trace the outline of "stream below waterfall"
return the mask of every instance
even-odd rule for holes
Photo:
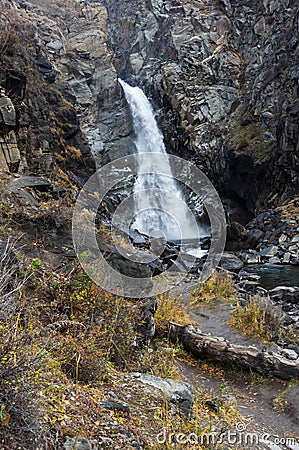
[[[278,265],[274,265],[264,264],[262,265],[246,266],[244,270],[249,273],[259,275],[259,284],[264,288],[268,290],[273,289],[278,286],[286,286],[288,287],[299,286],[299,266],[285,265],[284,266]]]

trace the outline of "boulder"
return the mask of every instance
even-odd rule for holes
[[[275,256],[276,255],[278,251],[278,247],[276,246],[269,246],[271,247],[267,247],[260,251],[261,256],[266,258],[270,258]]]
[[[224,253],[222,256],[220,263],[220,267],[226,270],[231,271],[237,271],[241,270],[244,264],[241,259],[234,255],[235,254],[228,253]]]
[[[274,264],[272,265],[281,264],[281,261],[279,257],[276,256],[269,259],[269,264]]]
[[[286,252],[283,257],[282,263],[284,264],[288,264],[290,263],[291,255],[289,252]]]
[[[252,250],[250,252],[250,250],[247,252],[241,252],[240,257],[243,262],[247,264],[258,264],[261,262],[261,258],[260,254],[256,251]]]
[[[22,176],[24,177],[17,178],[12,181],[9,186],[10,193],[11,192],[16,192],[20,189],[27,187],[33,188],[39,191],[45,192],[53,189],[53,187],[52,182],[48,179],[43,177],[29,176]]]
[[[137,381],[143,384],[151,386],[161,391],[165,395],[169,402],[173,404],[179,408],[184,414],[189,415],[191,411],[195,397],[195,391],[193,386],[189,383],[176,381],[168,378],[162,378],[147,374],[137,373],[133,373],[132,376]]]
[[[85,438],[80,436],[73,437],[67,436],[64,445],[64,449],[67,450],[91,450],[92,448],[91,444],[88,439]]]
[[[227,247],[231,248],[232,247],[236,248],[238,243],[239,244],[241,249],[246,238],[246,231],[244,227],[244,226],[237,222],[233,222],[228,224],[227,233]]]
[[[245,243],[244,244],[244,249],[255,249],[260,241],[263,237],[264,236],[264,232],[262,230],[258,229],[252,229],[254,230],[250,230],[247,235],[247,239]]]
[[[282,301],[286,303],[298,304],[299,302],[299,287],[291,287],[279,286],[269,291],[270,298],[274,300],[275,301]]]
[[[285,349],[282,351],[283,357],[284,355],[287,359],[292,360],[297,360],[299,356],[298,355],[294,350],[289,349]]]

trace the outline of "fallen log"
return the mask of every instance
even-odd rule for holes
[[[187,351],[200,358],[213,360],[221,363],[232,364],[243,369],[248,369],[256,371],[266,375],[270,375],[287,380],[294,378],[299,378],[299,359],[292,361],[279,354],[271,351],[264,351],[252,346],[245,346],[233,344],[221,337],[217,337],[205,334],[198,329],[190,325],[183,326],[173,323],[169,323],[169,335],[171,340],[175,342],[180,342]]]

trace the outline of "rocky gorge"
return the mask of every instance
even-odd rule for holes
[[[177,382],[173,355],[181,351],[168,341],[165,323],[195,320],[208,336],[212,331],[230,342],[235,339],[250,348],[251,342],[232,333],[217,318],[226,308],[221,302],[214,308],[216,330],[205,317],[214,315],[208,309],[194,316],[188,292],[195,287],[206,257],[185,259],[183,266],[178,258],[180,250],[175,243],[167,243],[163,251],[154,261],[143,266],[141,276],[153,277],[170,268],[189,274],[177,288],[175,274],[172,283],[179,293],[172,306],[163,312],[165,298],[130,299],[123,304],[90,284],[76,265],[77,256],[72,243],[72,210],[84,184],[99,168],[135,151],[132,116],[119,80],[141,87],[153,106],[168,153],[192,162],[207,175],[220,195],[227,219],[227,245],[218,269],[221,278],[224,272],[233,285],[235,301],[245,310],[253,299],[266,310],[266,319],[282,330],[270,342],[252,342],[263,353],[278,354],[289,365],[299,366],[298,5],[292,0],[0,0],[0,274],[1,320],[2,342],[14,342],[12,350],[0,346],[0,449],[167,448],[155,439],[162,425],[181,432],[187,415],[200,411],[202,421],[199,426],[202,433],[212,420],[215,432],[234,426],[233,402],[225,396],[215,373],[238,384],[237,405],[242,403],[243,380],[224,375],[219,367],[202,369],[207,379],[215,381],[217,391],[196,393],[192,384],[190,355],[182,357],[183,367]],[[140,267],[128,258],[128,243],[149,254],[152,250],[148,237],[136,232],[127,234],[117,230],[118,242],[111,238],[111,219],[118,204],[132,192],[132,179],[116,186],[102,201],[97,213],[98,244],[106,259],[125,272],[140,277]],[[276,386],[275,397],[267,400],[272,421],[265,424],[275,430],[280,416],[284,420],[286,435],[298,436],[298,407],[294,402],[299,389],[294,381],[277,386],[272,379],[265,382]],[[6,359],[19,374],[19,368],[29,380],[40,347],[44,358],[37,371],[37,397],[43,406],[39,418],[32,412],[34,408],[28,399],[28,411],[14,407],[15,397],[9,400],[6,383],[14,387],[15,371],[10,379],[7,375]],[[260,268],[278,270],[276,286],[263,286]],[[173,316],[181,295],[187,297],[192,317]],[[287,286],[280,282],[279,269],[291,268],[293,281]],[[187,201],[198,212],[193,195]],[[30,352],[30,364],[19,349]],[[30,390],[24,380],[20,389],[22,393]],[[27,408],[27,397],[21,397],[20,404]],[[11,263],[9,248],[12,246],[15,257]],[[97,201],[96,193],[91,193],[91,203]],[[175,420],[180,417],[179,430],[175,429]],[[201,245],[209,249],[209,237]],[[250,431],[261,430],[255,422]],[[255,448],[270,448],[259,442]],[[33,422],[26,422],[26,413]]]

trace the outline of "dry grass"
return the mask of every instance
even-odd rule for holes
[[[230,301],[235,300],[236,295],[235,288],[233,281],[225,272],[215,272],[208,280],[201,284],[200,284],[192,291],[191,296],[193,300],[191,304],[203,303],[207,304],[214,300],[219,301]]]
[[[155,317],[156,332],[158,336],[162,336],[167,334],[168,330],[168,322],[174,322],[183,325],[191,324],[196,325],[189,315],[185,306],[181,298],[175,297],[169,293],[164,293],[159,295],[157,299],[158,305]]]

